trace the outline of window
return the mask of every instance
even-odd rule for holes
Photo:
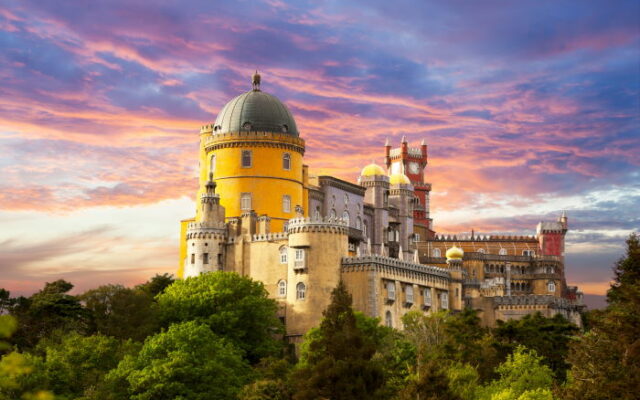
[[[349,202],[349,197],[346,193],[344,196],[344,202],[346,206]]]
[[[419,242],[420,240],[420,234],[416,233],[414,233],[414,242]]]
[[[390,229],[388,232],[388,240],[389,242],[393,242],[395,237],[395,233],[394,231]]]
[[[386,286],[387,290],[387,298],[390,300],[395,300],[395,282],[390,282],[392,281],[388,282],[387,282]]]
[[[342,215],[342,218],[343,220],[346,224],[348,227],[350,224],[350,220],[349,213],[346,211],[344,211]]]
[[[411,286],[406,286],[405,291],[405,295],[406,303],[409,304],[413,304],[414,300],[413,291],[413,287]]]
[[[251,210],[252,206],[252,204],[251,193],[241,193],[241,210],[245,210],[246,211]]]
[[[499,251],[499,255],[507,255],[507,249],[503,248],[502,247]]]
[[[216,165],[216,156],[214,155],[212,155],[210,161],[210,167],[209,172],[212,177],[215,171]]]
[[[282,206],[283,212],[288,213],[292,212],[291,211],[291,197],[288,195],[283,195],[282,202]]]
[[[336,213],[335,209],[332,209],[330,212],[330,218],[332,219],[336,219],[337,214]]]
[[[393,324],[392,315],[390,311],[386,311],[385,316],[385,325],[388,327],[393,327]]]
[[[304,284],[304,283],[301,282],[296,285],[296,299],[301,300],[305,299],[306,292],[306,288]]]
[[[437,248],[432,250],[432,256],[435,257],[441,257],[441,250]]]
[[[203,253],[203,264],[209,264],[209,254],[207,253]]]
[[[243,130],[250,131],[252,128],[252,124],[249,122],[245,122],[242,126]]]
[[[455,297],[458,298],[459,294],[459,288],[455,288]]]
[[[195,255],[193,252],[191,255],[191,264],[195,264]]]
[[[556,289],[555,284],[553,281],[549,281],[551,282],[548,282],[548,292],[553,293],[554,293]]]
[[[480,248],[479,250],[478,248],[478,253],[485,254],[485,252],[486,252],[484,248]]]
[[[319,220],[320,218],[320,207],[316,207],[315,211],[314,212],[314,218],[315,220]]]
[[[522,255],[524,256],[528,256],[533,257],[535,254],[536,253],[532,250],[523,250]]]
[[[283,264],[287,264],[288,262],[288,249],[287,247],[284,247],[280,248],[280,263]]]
[[[356,222],[356,229],[362,229],[362,221],[360,217],[357,217]]]
[[[427,306],[431,306],[432,304],[431,289],[429,288],[425,288],[423,292],[424,301],[424,305]]]
[[[367,234],[367,220],[364,220],[364,223],[362,227],[363,234],[366,238]]]
[[[280,280],[278,283],[278,296],[282,298],[286,297],[286,291],[287,287],[286,282],[285,280]]]
[[[443,309],[447,309],[449,308],[448,301],[448,294],[447,292],[443,292],[440,296],[441,304],[441,308]]]
[[[249,150],[243,150],[241,160],[243,169],[244,168],[248,168],[252,167],[252,152]]]
[[[302,249],[295,249],[295,261],[304,261],[304,250]]]
[[[290,170],[291,168],[291,155],[288,153],[284,153],[283,156],[283,169],[286,170]]]

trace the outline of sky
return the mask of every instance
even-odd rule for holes
[[[395,1],[361,0],[267,1],[4,0],[0,9],[0,286],[19,294],[29,294],[59,277],[72,281],[78,292],[107,283],[137,284],[158,273],[176,272],[178,261],[179,220],[193,216],[197,177],[198,127],[212,122],[227,101],[250,88],[250,76],[257,68],[262,76],[262,89],[280,98],[291,109],[306,145],[305,161],[314,174],[329,174],[354,182],[361,168],[373,160],[382,165],[385,138],[397,147],[403,135],[416,146],[424,139],[430,147],[426,179],[433,184],[431,209],[436,231],[533,234],[538,221],[556,218],[566,209],[569,219],[566,252],[568,282],[579,285],[593,304],[600,304],[610,282],[612,264],[623,254],[625,237],[640,227],[640,3],[636,1],[494,1]]]

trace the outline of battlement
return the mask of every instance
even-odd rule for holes
[[[471,242],[488,241],[501,241],[512,242],[516,241],[527,242],[537,242],[536,236],[532,235],[516,236],[518,235],[492,235],[462,234],[458,235],[454,234],[452,235],[437,235],[429,241],[441,241],[445,242],[456,241],[467,241]]]
[[[417,272],[425,274],[434,275],[444,278],[450,279],[450,274],[448,270],[440,267],[423,265],[397,259],[389,257],[372,254],[372,255],[359,256],[355,257],[342,257],[342,263],[343,271],[346,267],[368,265],[379,265],[385,267],[390,267],[402,269],[413,272]]]
[[[287,224],[287,231],[290,235],[291,233],[314,232],[327,232],[348,235],[348,227],[347,222],[340,218],[322,217],[317,218],[307,217],[301,217],[299,218],[294,218],[289,220]]]
[[[187,225],[187,229],[188,231],[195,230],[201,230],[205,231],[212,230],[226,230],[226,225],[224,222],[208,223],[196,222],[192,222]]]
[[[285,240],[289,237],[287,232],[275,232],[277,233],[260,234],[256,234],[252,235],[252,241],[254,242],[265,241],[274,241]]]
[[[523,295],[521,296],[497,296],[492,298],[494,302],[495,306],[518,306],[541,305],[550,306],[551,308],[564,309],[571,309],[580,308],[583,306],[576,302],[564,298],[556,297],[552,295]]]
[[[408,154],[415,157],[422,157],[422,149],[420,148],[408,148]]]

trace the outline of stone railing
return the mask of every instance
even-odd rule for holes
[[[366,256],[350,257],[342,257],[342,266],[365,265],[377,264],[390,267],[394,267],[409,270],[415,272],[426,273],[449,279],[450,278],[450,274],[447,269],[433,266],[429,266],[405,261],[383,256],[375,255],[364,255]]]
[[[513,235],[497,235],[459,234],[461,235],[454,234],[449,235],[436,235],[432,241],[472,241],[476,242],[481,241],[537,241],[537,237],[530,235],[521,236]]]
[[[257,234],[252,235],[252,241],[256,242],[259,241],[273,241],[284,240],[288,238],[288,233],[284,232],[275,232],[277,233]]]
[[[504,306],[519,305],[551,305],[552,307],[565,309],[569,308],[580,307],[581,305],[573,301],[564,298],[556,297],[552,295],[523,295],[519,296],[501,296],[493,297],[494,304],[499,306],[504,305]]]

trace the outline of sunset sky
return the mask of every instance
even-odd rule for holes
[[[555,219],[566,209],[571,229],[567,236],[567,279],[592,296],[605,294],[613,262],[622,254],[625,237],[640,227],[640,1],[373,1],[168,1],[117,0],[103,1],[47,1],[5,0],[0,7],[0,285],[16,294],[30,294],[48,281],[63,278],[76,284],[76,293],[106,283],[138,284],[156,273],[175,272],[178,262],[179,220],[194,215],[199,126],[213,122],[220,108],[234,96],[250,89],[250,76],[257,67],[263,77],[262,89],[280,98],[291,110],[308,148],[304,158],[313,173],[331,174],[354,182],[361,167],[375,159],[381,165],[385,138],[397,147],[403,134],[415,145],[425,138],[430,152],[427,180],[433,184],[432,211],[437,232],[466,232],[532,234],[539,219]]]

